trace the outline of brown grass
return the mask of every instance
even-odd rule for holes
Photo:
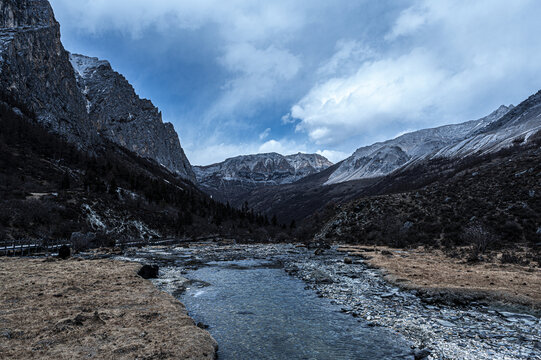
[[[451,258],[445,255],[442,251],[436,250],[427,251],[422,247],[412,250],[405,250],[383,247],[349,246],[340,247],[339,250],[347,253],[351,256],[363,256],[370,265],[383,270],[388,280],[406,288],[425,289],[440,289],[463,294],[478,294],[489,300],[503,301],[532,307],[536,309],[541,309],[541,269],[528,266],[523,266],[512,264],[499,264],[497,258],[491,262],[468,264],[464,260]],[[392,255],[384,255],[388,252]]]
[[[141,265],[109,260],[84,260],[48,261],[41,259],[12,259],[2,258],[0,264],[0,358],[19,359],[65,359],[86,358],[109,359],[211,359],[215,357],[216,343],[207,332],[195,326],[182,304],[171,296],[156,289],[151,282],[135,275]]]

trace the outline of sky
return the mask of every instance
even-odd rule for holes
[[[541,2],[536,0],[377,0],[266,0],[50,0],[61,27],[62,40],[67,51],[106,59],[131,82],[139,96],[153,100],[163,113],[163,120],[173,123],[189,160],[195,165],[208,165],[237,155],[266,152],[288,154],[300,152],[319,153],[334,162],[342,160],[359,147],[392,138],[405,132],[484,117],[503,104],[517,104],[541,88],[541,20]]]

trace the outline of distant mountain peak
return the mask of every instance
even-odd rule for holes
[[[324,170],[334,164],[320,154],[309,154],[299,153],[285,156],[274,152],[268,153],[245,155],[229,158],[222,162],[206,166],[193,166],[199,184],[214,196],[224,201],[228,200],[228,194],[237,194],[261,186],[287,184],[295,182],[307,176]]]

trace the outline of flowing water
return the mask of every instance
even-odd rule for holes
[[[399,336],[383,329],[371,328],[361,323],[354,318],[340,312],[340,308],[331,304],[329,300],[317,297],[313,291],[305,290],[305,284],[300,280],[288,276],[283,269],[277,268],[274,264],[259,260],[211,262],[207,266],[188,273],[187,277],[201,281],[203,285],[189,287],[180,299],[185,305],[194,319],[210,326],[208,330],[219,343],[219,359],[404,359],[411,358],[411,351],[407,343]]]

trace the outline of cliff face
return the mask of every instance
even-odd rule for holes
[[[89,150],[101,141],[99,134],[143,157],[152,159],[179,176],[195,182],[195,176],[181,146],[176,132],[171,124],[162,122],[161,114],[149,100],[140,99],[126,79],[112,69],[108,62],[77,55],[70,55],[64,48],[60,39],[60,27],[47,0],[1,0],[0,5],[0,100],[34,113],[38,121],[43,124],[51,131],[62,135],[70,142]]]
[[[82,147],[86,147],[97,141],[97,133],[88,118],[84,99],[77,86],[74,72],[69,61],[69,57],[60,40],[60,28],[54,17],[53,12],[47,0],[1,0],[0,5],[0,96],[14,106],[21,105],[36,114],[37,119],[53,132],[61,134],[69,141]]]
[[[91,120],[101,135],[118,144],[136,153],[140,156],[152,159],[178,175],[195,182],[195,176],[191,166],[180,144],[178,136],[171,123],[163,123],[161,114],[150,100],[142,99],[137,95],[129,82],[120,74],[113,70],[109,62],[81,55],[71,54],[70,59],[72,65],[75,70],[78,85],[85,98],[85,108]]]

